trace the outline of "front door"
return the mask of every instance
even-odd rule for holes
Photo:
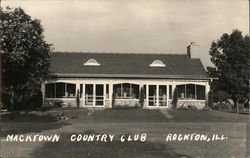
[[[85,106],[93,106],[94,97],[93,92],[94,92],[94,88],[93,84],[86,84],[85,87]]]
[[[149,85],[149,93],[148,100],[149,98],[148,102],[148,106],[157,106],[157,95],[156,91],[157,91],[156,85]]]
[[[104,106],[104,85],[102,84],[96,84],[96,89],[95,102],[95,106]]]

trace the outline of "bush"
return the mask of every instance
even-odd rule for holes
[[[140,94],[139,102],[142,108],[144,105],[144,96],[145,98],[144,94],[145,92],[144,87],[141,87]]]
[[[229,103],[221,102],[223,103],[217,103],[213,106],[213,110],[219,110],[231,112],[233,108],[233,105]]]
[[[227,102],[230,96],[228,93],[222,90],[218,90],[220,91],[215,91],[213,95],[213,101],[216,103],[221,102],[219,103],[223,102]]]
[[[115,92],[113,92],[112,97],[112,108],[116,107],[115,106]]]
[[[179,109],[190,110],[197,110],[197,107],[196,106],[186,102],[185,101]]]
[[[112,108],[115,109],[138,109],[143,108],[139,105],[141,104],[136,104],[135,106],[125,105],[117,105],[114,107]]]
[[[42,107],[42,102],[43,102],[42,98],[42,94],[40,90],[41,89],[26,89],[16,93],[16,94],[14,102],[14,110],[30,110],[40,108]],[[4,92],[2,93],[3,103],[3,108],[9,109],[7,110],[10,111],[11,107],[10,99],[10,95],[8,92]]]
[[[42,111],[45,111],[50,110],[56,108],[61,108],[63,105],[63,101],[59,100],[54,100],[56,101],[47,101],[45,102],[43,108],[42,106]]]
[[[175,109],[177,108],[178,98],[178,90],[179,89],[175,88],[173,96],[172,103],[173,107],[172,105],[173,109]]]

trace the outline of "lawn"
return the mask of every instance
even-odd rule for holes
[[[44,158],[49,157],[57,158],[68,157],[114,158],[119,157],[123,158],[132,157],[154,158],[169,157],[226,157],[246,157],[250,148],[249,143],[249,116],[216,111],[175,110],[158,110],[136,109],[125,110],[117,109],[95,110],[79,109],[55,109],[57,110],[42,112],[18,112],[15,116],[15,120],[8,120],[8,113],[1,113],[2,122],[1,125],[1,157],[40,157]],[[60,141],[55,143],[47,142],[6,142],[4,139],[8,133],[23,134],[60,134]],[[210,137],[214,134],[222,135],[223,134],[229,138],[227,140],[219,141],[178,141],[166,142],[166,135],[175,134],[187,134],[191,133],[206,134]],[[70,138],[72,134],[87,134],[115,134],[114,141],[110,142],[102,142],[98,141],[90,142],[71,142]],[[120,142],[120,135],[131,135],[145,133],[147,133],[147,138],[146,142],[135,141],[127,142]],[[64,113],[68,120],[58,120],[58,115]]]

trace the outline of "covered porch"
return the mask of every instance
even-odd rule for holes
[[[173,97],[174,91],[177,89],[178,93],[179,107],[184,103],[189,102],[203,104],[205,107],[205,102],[207,99],[207,94],[210,89],[208,82],[204,80],[192,80],[194,81],[186,80],[151,80],[115,79],[106,79],[102,80],[94,79],[78,79],[80,80],[72,79],[60,79],[52,81],[45,81],[42,85],[43,96],[45,101],[54,100],[60,100],[68,104],[72,104],[72,106],[76,106],[76,94],[78,90],[80,94],[80,107],[96,107],[111,108],[115,106],[143,106],[143,108],[170,108]]]

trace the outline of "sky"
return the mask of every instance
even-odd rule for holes
[[[137,53],[153,53],[182,54],[186,54],[186,48],[191,42],[195,42],[198,46],[192,47],[192,57],[196,58],[200,58],[204,66],[211,66],[209,51],[212,41],[219,39],[223,33],[231,33],[233,29],[238,29],[242,31],[244,35],[249,34],[249,5],[248,0],[2,0],[2,6],[19,7],[23,8],[32,18],[40,19],[43,27],[46,41],[54,45],[54,51],[77,52],[104,52]]]

